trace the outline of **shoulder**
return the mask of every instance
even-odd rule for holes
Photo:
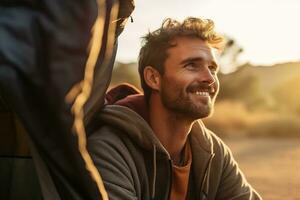
[[[101,127],[92,133],[91,133],[87,139],[87,144],[88,150],[96,163],[99,160],[111,162],[118,160],[118,162],[124,162],[124,158],[123,160],[124,155],[128,154],[128,150],[125,145],[124,140],[121,136],[121,131],[115,128],[108,126],[101,126]]]
[[[131,142],[126,135],[120,130],[116,128],[108,126],[102,126],[90,135],[87,142],[88,150],[95,165],[98,170],[101,174],[104,183],[110,199],[125,199],[123,200],[136,199],[141,194],[140,190],[138,175],[135,158],[132,154],[136,149],[131,145],[127,143]]]
[[[126,164],[122,162],[124,162],[130,160],[130,150],[127,144],[131,142],[126,133],[122,132],[121,130],[111,126],[102,126],[89,135],[87,143],[88,149],[92,156],[96,159],[102,160],[106,160],[110,162],[115,161],[117,160],[123,164]]]
[[[120,136],[121,135],[121,131],[118,129],[111,126],[103,125],[102,126],[98,128],[88,135],[88,144],[92,144],[101,142],[116,143],[121,142],[122,140]]]

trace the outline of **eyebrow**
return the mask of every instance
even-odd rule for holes
[[[188,58],[187,58],[181,61],[180,64],[185,64],[189,62],[200,62],[204,60],[202,57],[190,57]],[[218,64],[214,61],[212,60],[210,63],[213,65],[218,66]]]

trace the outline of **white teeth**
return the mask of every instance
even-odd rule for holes
[[[204,92],[196,91],[195,94],[201,96],[209,96],[209,93],[208,92]]]

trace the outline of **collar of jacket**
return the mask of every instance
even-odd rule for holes
[[[202,121],[199,121],[199,126],[194,126],[191,133],[190,134],[190,139],[193,158],[193,174],[195,182],[195,191],[199,191],[200,192],[196,194],[196,199],[200,199],[203,200],[207,199],[209,190],[210,171],[212,162],[215,155],[213,151],[213,144],[211,136],[208,130],[204,126]],[[201,128],[201,132],[197,129]]]
[[[147,122],[141,116],[131,109],[124,106],[116,105],[106,105],[98,115],[99,118],[103,123],[111,125],[122,130],[135,142],[142,148],[153,151],[153,182],[151,185],[152,197],[155,193],[156,165],[156,155],[158,152],[163,154],[170,160],[170,155],[160,142],[156,136]],[[192,151],[193,159],[193,174],[195,182],[195,187],[196,191],[200,191],[198,199],[206,199],[202,197],[207,196],[208,192],[209,181],[210,167],[214,156],[213,149],[213,144],[212,140],[211,135],[204,125],[202,121],[198,120],[199,121],[195,122],[191,130],[189,139],[190,139]]]

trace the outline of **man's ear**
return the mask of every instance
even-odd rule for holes
[[[154,68],[151,66],[146,66],[144,69],[144,78],[147,85],[154,90],[155,90],[159,91],[160,89],[161,80],[161,76],[159,72]]]

